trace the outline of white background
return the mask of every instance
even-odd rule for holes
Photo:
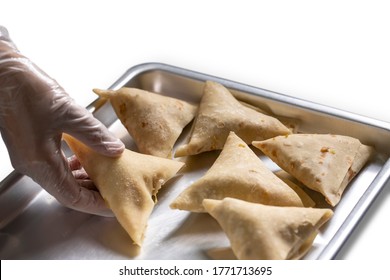
[[[92,88],[107,88],[129,67],[146,62],[162,62],[290,95],[389,122],[390,118],[387,97],[390,91],[390,6],[384,1],[207,1],[202,0],[192,1],[95,1],[30,1],[8,0],[0,3],[0,24],[6,26],[20,50],[60,83],[79,104],[85,106],[95,99]],[[387,259],[390,247],[389,236],[390,191],[387,186],[338,257],[348,259]],[[6,150],[1,142],[1,179],[11,171]]]

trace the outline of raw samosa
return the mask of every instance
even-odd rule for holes
[[[256,141],[252,144],[257,147],[283,169],[305,185],[310,188],[323,194],[328,203],[333,206],[337,205],[347,185],[352,179],[361,169],[369,158],[373,151],[373,148],[362,144],[358,139],[348,136],[325,134],[293,134],[293,135],[277,137],[259,142]]]
[[[216,161],[203,177],[196,181],[186,189],[171,203],[170,207],[174,209],[186,210],[196,212],[205,212],[202,202],[206,198],[215,199],[222,199],[225,197],[232,197],[252,202],[274,205],[285,206],[303,206],[302,200],[295,191],[280,179],[270,170],[265,165],[248,146],[233,132],[231,132],[222,151]]]
[[[94,92],[101,97],[109,99],[118,117],[126,128],[134,140],[140,152],[143,153],[166,158],[171,158],[173,147],[182,132],[183,128],[195,117],[197,107],[185,101],[135,88],[122,88],[118,90],[104,90],[94,89]]]
[[[223,85],[208,80],[205,84],[204,91],[194,123],[188,144],[178,147],[175,153],[176,157],[199,154],[203,152],[222,149],[230,131],[234,131],[245,143],[249,144],[253,141],[267,139],[279,135],[286,135],[292,133],[289,129],[281,123],[278,119],[261,113],[240,103]]]
[[[154,207],[157,193],[164,183],[174,176],[183,166],[182,162],[137,153],[126,149],[121,156],[115,158],[107,157],[97,153],[79,141],[68,135],[64,135],[65,140],[75,154],[93,182],[95,183],[103,198],[111,209],[119,222],[133,240],[136,245],[141,246],[143,241],[148,219]]]
[[[203,202],[204,206],[208,213],[216,219],[221,226],[230,241],[232,250],[238,259],[243,260],[254,260],[258,259],[269,260],[299,259],[303,257],[311,247],[312,243],[319,231],[318,230],[324,223],[330,219],[333,214],[333,210],[327,209],[296,207],[286,207],[272,206],[248,202],[231,198],[226,198],[222,200],[217,200],[205,199]]]

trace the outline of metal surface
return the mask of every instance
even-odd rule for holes
[[[139,254],[132,244],[130,239],[114,218],[104,218],[77,212],[63,207],[47,193],[29,179],[14,173],[0,183],[0,259],[126,259],[130,258],[145,259],[208,259],[207,250],[219,247],[227,247],[229,242],[217,223],[209,215],[169,209],[169,204],[181,191],[203,175],[218,156],[218,152],[211,152],[178,160],[185,160],[187,165],[184,173],[167,183],[158,194],[159,199],[150,218],[144,245]],[[136,66],[128,70],[111,88],[117,89],[123,86],[136,87],[197,103],[201,97],[204,80],[212,80],[222,83],[232,91],[237,98],[280,116],[296,118],[301,122],[300,131],[310,133],[332,133],[352,136],[359,139],[365,144],[375,146],[376,154],[350,184],[344,194],[340,203],[334,209],[335,213],[332,218],[321,230],[305,259],[332,259],[383,188],[388,184],[390,176],[390,124],[265,90],[207,75],[163,64],[151,63]],[[97,100],[87,107],[112,131],[125,142],[128,148],[136,150],[135,146],[127,132],[117,118],[109,103]],[[277,167],[268,158],[259,155],[274,171]],[[183,136],[179,139],[178,144],[186,140],[187,128]]]

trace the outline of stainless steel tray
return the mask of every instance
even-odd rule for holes
[[[206,259],[208,249],[228,246],[228,240],[216,222],[209,215],[169,209],[169,204],[180,192],[192,182],[203,175],[216,158],[219,153],[211,152],[185,159],[187,163],[187,173],[171,181],[158,193],[159,200],[150,218],[145,240],[141,253],[137,256],[130,239],[114,218],[104,218],[77,212],[65,208],[27,177],[12,173],[0,184],[0,259]],[[262,89],[168,65],[155,63],[146,63],[131,68],[109,88],[117,89],[123,86],[135,87],[171,96],[193,102],[200,101],[204,80],[213,80],[223,84],[231,90],[238,99],[257,106],[279,116],[295,118],[301,120],[300,131],[312,133],[331,133],[349,135],[360,139],[363,143],[374,146],[377,153],[351,183],[343,196],[342,200],[334,210],[335,214],[318,235],[305,259],[333,259],[353,230],[390,178],[390,124]],[[117,118],[110,104],[98,99],[87,108],[132,149],[137,150],[127,132]],[[277,168],[270,160],[260,155],[272,170]],[[185,136],[178,141],[185,141]]]

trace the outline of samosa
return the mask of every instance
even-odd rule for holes
[[[217,82],[207,81],[204,87],[203,94],[195,120],[193,124],[191,135],[188,143],[178,147],[175,153],[176,157],[199,154],[203,152],[222,149],[230,131],[234,131],[245,143],[249,144],[253,141],[267,139],[279,135],[285,135],[292,132],[276,118],[261,113],[239,102],[231,93],[227,88]]]
[[[309,188],[319,192],[324,195],[327,202],[332,206],[337,205],[347,185],[362,168],[375,150],[372,147],[362,144],[358,139],[348,136],[328,134],[293,134],[286,136],[280,136],[262,141],[254,141],[253,145],[259,149],[283,169]]]
[[[103,198],[111,209],[119,222],[133,240],[136,245],[141,246],[143,242],[149,216],[152,212],[156,201],[156,196],[159,189],[183,167],[184,163],[176,161],[138,153],[126,149],[120,156],[115,158],[107,157],[97,153],[76,139],[68,135],[64,135],[63,137],[80,162],[91,179],[95,184]]]
[[[297,207],[283,207],[266,205],[244,201],[232,198],[226,198],[222,200],[218,200],[204,199],[203,204],[208,213],[216,219],[229,239],[232,249],[236,257],[241,260],[254,260],[258,259],[271,260],[300,259],[307,253],[319,231],[319,228],[332,217],[333,211],[328,209]]]
[[[222,151],[217,159],[205,175],[196,181],[182,192],[170,205],[171,208],[196,212],[205,212],[202,202],[205,198],[214,199],[222,199],[226,197],[232,197],[252,202],[274,205],[285,206],[303,206],[304,204],[300,196],[294,190],[275,175],[248,146],[244,141],[237,136],[234,132],[230,132]]]
[[[129,133],[132,137],[141,153],[167,158],[171,158],[174,145],[181,134],[185,126],[190,123],[195,116],[197,108],[198,107],[185,101],[140,89],[124,87],[118,90],[106,90],[94,89],[94,92],[103,98],[109,99],[118,117]]]

